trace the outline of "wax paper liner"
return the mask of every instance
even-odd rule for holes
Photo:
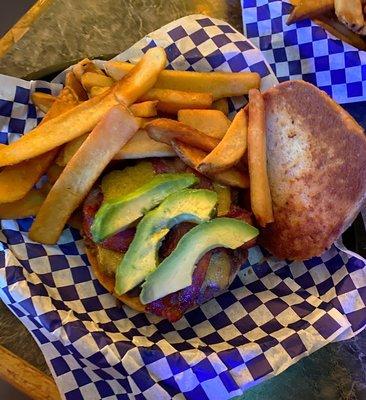
[[[27,235],[32,218],[21,220],[2,220],[0,235],[0,295],[9,308],[27,327],[41,348],[63,397],[67,399],[227,399],[240,394],[247,388],[282,371],[300,359],[334,340],[352,337],[365,327],[366,272],[364,259],[334,246],[322,256],[303,262],[288,262],[272,259],[263,262],[265,255],[258,246],[250,251],[248,261],[227,292],[188,313],[179,321],[173,324],[156,316],[137,313],[126,307],[119,306],[111,295],[107,293],[91,273],[81,237],[72,227],[65,230],[57,246],[46,246],[30,241]],[[179,19],[147,36],[118,58],[134,59],[151,46],[160,45],[166,49],[171,68],[194,70],[252,70],[261,72],[264,89],[277,82],[258,50],[240,34],[225,22],[199,15]],[[40,86],[55,90],[60,87],[37,82],[30,83],[3,76],[0,80],[1,141],[5,143],[33,126],[38,121],[34,107],[29,101],[29,93]],[[231,106],[241,103],[236,99]]]
[[[303,79],[317,86],[328,93],[333,99],[342,104],[366,100],[366,53],[340,40],[309,19],[287,26],[286,21],[292,9],[291,0],[242,0],[244,31],[249,39],[261,50],[264,56],[271,66],[279,81],[285,81],[291,79]]]

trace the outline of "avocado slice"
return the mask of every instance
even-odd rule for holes
[[[143,185],[134,191],[120,197],[109,200],[104,202],[96,214],[94,221],[91,227],[91,232],[95,242],[100,242],[119,231],[123,230],[146,213],[148,211],[155,207],[169,195],[197,183],[199,179],[193,174],[182,173],[178,174],[161,174],[152,178],[151,181]]]
[[[215,212],[215,208],[217,201],[217,194],[213,191],[202,189],[185,189],[170,195],[156,208],[146,214],[138,224],[136,234],[116,272],[116,283],[115,290],[118,295],[125,293],[139,284],[145,279],[148,274],[155,270],[158,264],[158,257],[157,253],[162,240],[173,226],[179,223],[187,221],[199,224],[199,223],[210,220]]]
[[[205,253],[217,247],[224,247],[232,249],[236,249],[248,241],[256,237],[259,233],[257,229],[238,219],[221,217],[198,225],[192,229],[182,237],[174,251],[162,262],[154,272],[149,275],[143,285],[140,298],[142,304],[146,304],[182,289],[192,284],[192,275],[196,264]]]

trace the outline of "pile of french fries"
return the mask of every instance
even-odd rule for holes
[[[287,25],[307,18],[312,18],[318,24],[322,26],[331,33],[342,40],[362,50],[366,50],[366,0],[291,0],[294,8],[288,19]]]
[[[79,207],[86,196],[111,161],[157,157],[179,157],[191,168],[219,183],[243,189],[250,188],[251,206],[258,223],[262,226],[273,221],[272,206],[266,168],[266,145],[264,103],[259,89],[260,77],[257,73],[195,72],[164,70],[167,62],[165,51],[160,48],[149,49],[136,66],[126,62],[108,61],[105,66],[105,71],[96,67],[94,63],[86,59],[78,63],[67,75],[64,87],[58,97],[36,92],[32,94],[32,102],[46,114],[41,124],[18,140],[8,145],[0,146],[0,174],[0,218],[13,219],[36,215],[29,234],[32,240],[47,244],[55,244],[67,223],[80,228],[80,216]],[[228,118],[228,97],[249,95],[249,105],[237,113],[232,121]],[[35,189],[36,184],[44,174],[48,180],[39,190]]]

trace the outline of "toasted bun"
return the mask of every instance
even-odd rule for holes
[[[140,301],[138,296],[134,297],[131,297],[126,294],[119,296],[114,292],[115,282],[114,277],[109,276],[103,273],[99,265],[96,254],[96,246],[89,241],[88,242],[86,248],[86,253],[91,266],[94,273],[96,277],[104,288],[107,290],[123,303],[127,305],[134,310],[140,312],[145,312],[145,307]]]
[[[260,237],[261,244],[277,257],[298,260],[320,255],[335,241],[354,220],[366,198],[366,138],[363,130],[352,117],[323,92],[311,84],[301,81],[292,81],[281,84],[265,93],[267,137],[268,170],[275,222],[264,229]]]

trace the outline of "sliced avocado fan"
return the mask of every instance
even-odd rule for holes
[[[201,189],[185,189],[170,195],[156,208],[146,214],[138,224],[136,234],[116,272],[116,279],[115,292],[119,295],[127,292],[142,282],[148,274],[155,270],[158,264],[158,250],[163,239],[172,227],[177,224],[186,221],[192,222],[198,224],[210,220],[215,212],[215,208],[217,201],[217,194],[213,191]]]
[[[192,275],[196,264],[205,253],[217,247],[224,247],[232,249],[236,249],[248,241],[256,237],[259,233],[257,229],[237,219],[224,217],[211,220],[198,225],[192,229],[182,237],[174,251],[162,262],[154,272],[149,275],[143,285],[140,297],[141,304],[147,304],[186,287],[192,285]]]
[[[91,232],[95,242],[100,242],[118,232],[126,228],[133,222],[140,218],[148,211],[160,204],[167,196],[180,190],[188,187],[198,182],[198,178],[194,174],[184,173],[178,173],[176,174],[163,174],[155,176],[149,183],[145,184],[132,192],[119,198],[104,202],[96,214],[94,221],[91,227]]]

